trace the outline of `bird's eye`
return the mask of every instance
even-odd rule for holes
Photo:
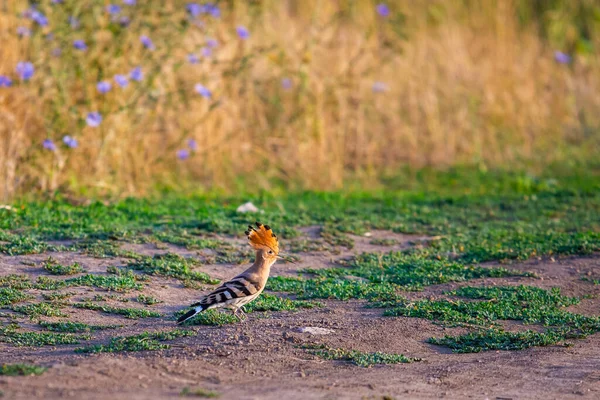
[[[268,254],[273,254],[273,251],[271,250],[269,250]]]

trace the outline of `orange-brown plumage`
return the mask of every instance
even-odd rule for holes
[[[248,237],[249,242],[252,247],[258,250],[261,249],[268,249],[272,250],[275,254],[279,254],[279,248],[278,241],[276,236],[268,225],[264,225],[257,221],[255,224],[257,228],[252,227],[254,226],[249,225],[249,230],[245,232]]]

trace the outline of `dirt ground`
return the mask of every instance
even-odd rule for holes
[[[571,347],[559,346],[539,347],[521,351],[495,351],[472,354],[454,354],[445,348],[427,344],[425,339],[463,332],[463,328],[445,328],[423,319],[383,317],[380,309],[365,308],[362,301],[341,301],[323,300],[324,307],[293,312],[274,312],[265,317],[259,313],[251,314],[245,322],[219,327],[195,326],[198,335],[174,340],[170,349],[163,351],[88,355],[74,353],[73,349],[82,345],[33,348],[0,344],[1,363],[31,363],[51,367],[42,376],[20,377],[0,376],[0,389],[8,399],[55,398],[94,399],[156,399],[179,398],[183,388],[212,390],[219,393],[222,399],[358,399],[406,398],[415,399],[439,398],[462,399],[539,399],[600,398],[600,334],[573,341]],[[469,285],[506,285],[527,284],[545,288],[560,287],[565,295],[588,296],[571,311],[591,315],[600,314],[600,286],[579,279],[589,272],[597,276],[600,272],[600,255],[588,257],[534,260],[507,267],[536,273],[540,278],[490,278],[468,281]],[[324,360],[309,354],[298,346],[304,343],[323,343],[333,347],[373,352],[379,351],[423,358],[421,362],[362,368],[346,362]],[[174,328],[174,322],[166,318],[129,320],[88,310],[71,309],[69,320],[91,324],[124,324],[123,329],[99,331],[88,344],[105,343],[111,336],[136,334],[148,330]],[[304,267],[316,268],[330,266],[331,259],[365,251],[387,251],[412,245],[421,239],[377,231],[376,237],[395,237],[399,243],[393,247],[372,245],[366,238],[356,238],[355,250],[336,255],[327,253],[301,254],[302,260],[299,264],[279,263],[273,267],[272,275],[289,275]],[[202,292],[192,289],[183,289],[179,281],[152,277],[150,287],[143,292],[164,301],[151,307],[165,316],[192,303]],[[40,268],[24,265],[23,261],[40,263],[47,255],[0,257],[0,274],[19,273],[34,274]],[[74,253],[52,253],[59,262],[79,261],[89,272],[105,272],[108,265],[115,265],[116,259],[97,259]],[[212,265],[201,269],[218,279],[231,277],[245,269],[246,265]],[[407,293],[408,297],[435,297],[447,290],[467,283],[429,286],[423,292]],[[331,329],[332,333],[323,336],[298,332],[301,327],[319,327]],[[165,252],[148,245],[134,245],[137,252]],[[81,296],[94,289],[74,289]],[[192,252],[172,247],[171,251],[188,254]]]

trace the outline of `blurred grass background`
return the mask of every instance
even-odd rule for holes
[[[584,169],[597,164],[600,147],[600,4],[594,0],[395,0],[391,1],[311,0],[222,1],[201,10],[191,9],[188,1],[112,1],[119,9],[109,9],[110,2],[98,0],[28,1],[4,0],[0,4],[0,75],[12,78],[12,86],[0,87],[0,199],[57,191],[78,196],[148,195],[163,190],[234,192],[280,188],[330,190],[353,187],[380,188],[403,179],[406,169],[458,167],[526,171],[538,175],[549,169]],[[113,79],[116,74],[128,75],[139,66],[144,76],[121,89]],[[31,62],[36,70],[30,80],[20,80],[15,68],[19,62]],[[86,125],[86,115],[98,111],[103,117],[98,128]],[[96,85],[105,79],[113,84],[110,92],[100,93]],[[30,17],[33,9],[47,18],[47,25]],[[145,47],[139,38],[144,34],[152,40],[154,49]],[[76,148],[62,142],[67,135],[77,140]],[[74,48],[74,40],[84,40],[86,50]],[[198,93],[198,83],[211,92]]]

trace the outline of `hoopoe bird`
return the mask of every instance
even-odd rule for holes
[[[239,313],[245,317],[242,307],[257,298],[264,289],[270,273],[270,269],[277,259],[284,259],[279,253],[278,239],[269,226],[256,222],[256,228],[250,225],[245,233],[251,246],[256,250],[256,256],[254,264],[244,272],[223,284],[191,306],[194,308],[179,318],[176,322],[179,324],[208,309],[225,307],[233,310],[234,315],[241,320]]]

